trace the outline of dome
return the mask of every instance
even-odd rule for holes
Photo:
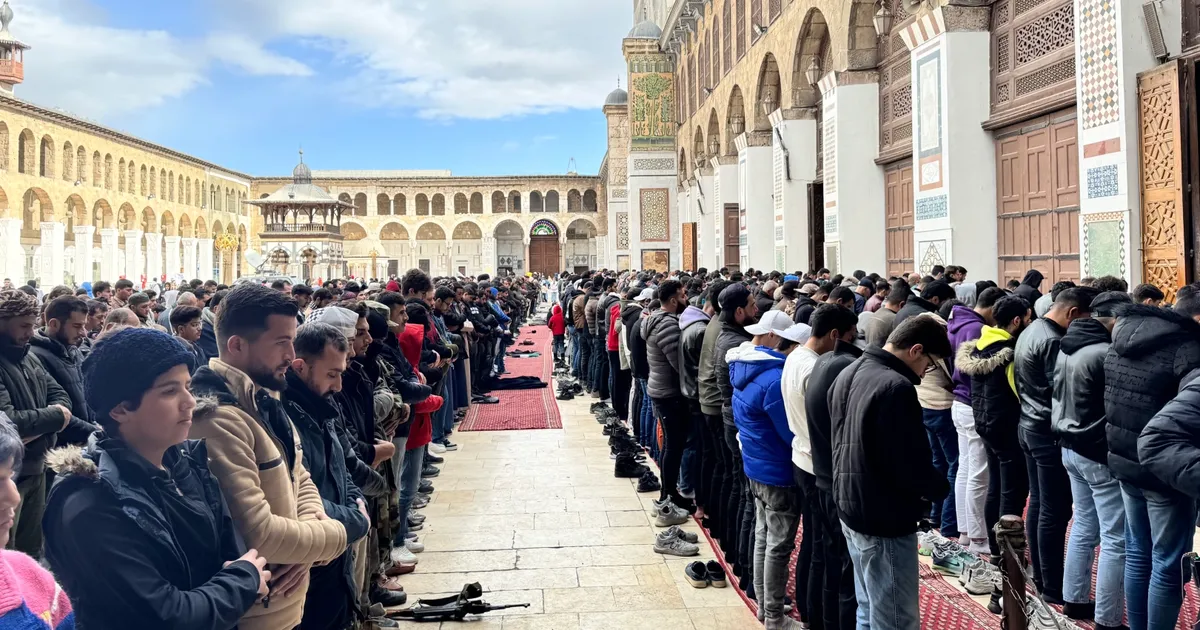
[[[606,106],[615,105],[619,106],[628,104],[628,95],[626,91],[620,88],[617,88],[606,97],[604,105]]]
[[[644,20],[635,26],[628,34],[626,38],[639,39],[659,39],[662,34],[661,29],[654,23],[648,20]]]
[[[312,180],[312,174],[309,167],[301,161],[295,168],[293,172],[293,179],[295,184],[310,184]]]

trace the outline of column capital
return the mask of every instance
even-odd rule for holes
[[[100,228],[99,232],[102,237],[110,237],[115,238],[119,236],[119,230],[115,228]]]
[[[140,230],[127,230],[123,232],[127,239],[133,238],[134,239],[140,239],[144,233]]]
[[[778,109],[769,115],[769,119],[773,127],[780,127],[784,122],[792,120],[815,120],[817,116],[817,107],[793,107],[795,108]]]
[[[177,236],[164,236],[164,240],[168,245],[175,244],[180,242],[181,237]]]
[[[89,236],[95,233],[95,227],[90,225],[84,225],[80,226],[75,226],[73,229],[73,233],[77,235],[85,235]]]
[[[715,169],[722,165],[737,165],[737,156],[717,156],[710,159],[710,163]]]
[[[826,95],[833,91],[836,87],[874,83],[878,83],[879,78],[879,74],[877,70],[857,70],[853,71],[836,71],[827,73],[818,83],[821,95]]]
[[[748,148],[763,147],[769,147],[771,144],[771,132],[767,131],[752,131],[741,134],[735,138],[735,146],[739,152]]]

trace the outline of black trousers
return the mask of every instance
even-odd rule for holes
[[[613,385],[611,393],[612,401],[612,406],[620,420],[624,421],[628,419],[629,399],[632,381],[631,371],[620,369],[619,351],[607,351],[608,368]]]
[[[726,424],[722,416],[720,441],[724,448],[726,461],[728,465],[722,488],[725,501],[723,530],[725,534],[722,544],[726,557],[733,564],[738,564],[738,536],[741,520],[741,491],[742,485],[740,479],[744,477],[740,448],[736,441],[736,427]],[[733,436],[732,445],[730,438],[731,434]]]
[[[599,392],[600,399],[605,400],[609,398],[608,365],[606,342],[604,335],[592,335],[592,356],[591,361],[592,389]]]
[[[730,514],[730,537],[734,546],[735,561],[742,572],[739,576],[743,581],[743,586],[751,584],[752,557],[754,546],[754,503],[750,493],[748,480],[744,472],[742,456],[737,438],[737,427],[726,423],[724,430],[725,442],[732,456],[731,463],[731,472],[732,480],[729,506]]]
[[[726,484],[730,462],[728,450],[724,442],[724,425],[720,415],[705,415],[703,416],[702,435],[702,446],[707,449],[704,453],[705,462],[711,464],[711,468],[705,468],[705,477],[707,496],[703,504],[707,517],[708,527],[712,536],[723,543],[726,539],[725,515],[728,492]]]
[[[655,413],[658,417],[663,436],[662,474],[660,500],[669,498],[677,505],[684,505],[687,501],[679,495],[678,484],[683,453],[686,444],[690,419],[686,399],[678,396],[664,399],[653,398]]]
[[[580,357],[578,369],[580,373],[576,376],[581,382],[589,393],[592,389],[590,370],[593,344],[591,335],[587,332],[586,328],[579,329],[579,339]]]
[[[822,567],[817,564],[818,557],[813,548],[820,542],[814,537],[812,530],[812,500],[815,493],[815,477],[793,464],[793,478],[799,491],[797,495],[800,501],[801,539],[796,561],[795,572],[796,580],[793,601],[801,620],[813,626],[812,620],[817,619],[816,629],[820,630],[820,595]]]
[[[1073,514],[1070,481],[1062,461],[1062,451],[1053,437],[1020,428],[1019,433],[1021,449],[1024,453],[1029,483],[1030,496],[1026,524],[1034,578],[1040,592],[1058,599],[1062,599],[1066,533],[1068,524]]]
[[[815,630],[854,630],[856,626],[857,603],[855,590],[853,566],[832,494],[816,487],[814,482],[809,503],[812,515],[811,522],[815,530],[813,538],[817,543],[814,548],[813,571],[810,580],[820,582],[815,589],[810,582],[810,625]],[[820,593],[819,604],[813,605],[812,598],[816,592]],[[804,537],[808,538],[807,522]]]
[[[984,438],[984,443],[988,460],[989,485],[985,507],[985,516],[991,556],[999,557],[1000,550],[993,530],[1001,515],[1012,515],[1021,516],[1024,512],[1029,493],[1029,483],[1027,465],[1023,454],[1018,446],[995,445]]]

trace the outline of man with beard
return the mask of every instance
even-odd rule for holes
[[[139,320],[141,327],[151,328],[165,332],[165,330],[155,322],[151,309],[152,305],[152,299],[145,293],[139,292],[131,295],[128,301],[128,307],[135,312]]]
[[[107,302],[93,299],[87,302],[88,310],[87,318],[85,324],[86,338],[90,340],[100,333],[109,309]]]
[[[25,446],[22,469],[15,481],[22,500],[13,520],[9,545],[35,558],[41,555],[43,539],[41,525],[46,493],[45,455],[56,443],[56,434],[68,426],[72,418],[70,397],[47,371],[41,362],[30,350],[38,308],[36,299],[18,290],[0,292],[0,411],[8,415],[15,424]]]
[[[652,400],[663,434],[663,451],[662,480],[658,513],[662,522],[675,520],[681,511],[686,521],[687,513],[682,511],[693,506],[692,501],[682,497],[677,486],[684,447],[687,439],[689,423],[688,406],[680,391],[679,341],[680,337],[679,315],[687,308],[687,298],[683,286],[676,280],[667,280],[659,288],[657,294],[661,308],[643,323],[640,333],[646,343],[649,374],[647,393]]]
[[[327,516],[318,490],[303,463],[303,455],[296,432],[276,394],[286,387],[286,373],[295,357],[296,305],[290,298],[266,287],[250,283],[231,289],[222,302],[216,328],[220,355],[196,372],[191,387],[199,400],[189,437],[207,440],[211,469],[228,504],[231,517],[247,545],[269,559],[274,580],[269,596],[250,610],[238,625],[244,630],[271,630],[296,627],[301,622],[311,565],[333,561],[344,553],[348,544],[345,525]]]
[[[128,302],[134,291],[132,280],[121,278],[115,284],[115,291],[112,295],[110,301],[111,308],[122,308],[128,306]]]
[[[339,409],[330,396],[340,391],[350,345],[342,331],[330,324],[314,322],[298,327],[294,344],[296,356],[287,375],[287,387],[282,397],[284,408],[296,428],[302,448],[304,464],[320,494],[326,514],[346,527],[348,542],[352,544],[367,534],[370,523],[363,494],[351,479],[342,445],[336,430]],[[358,599],[353,574],[354,562],[349,549],[329,564],[312,568],[301,628],[340,630],[352,622]],[[401,592],[391,605],[402,605],[406,599]]]
[[[36,332],[30,342],[30,350],[42,363],[46,370],[71,398],[72,423],[59,435],[59,441],[69,444],[83,445],[97,428],[93,423],[93,416],[86,402],[83,385],[82,366],[83,358],[78,347],[85,337],[85,326],[88,309],[87,303],[76,297],[63,296],[50,301],[44,315],[46,325]]]
[[[221,290],[212,295],[206,306],[202,308],[202,328],[200,340],[197,344],[206,359],[218,358],[218,347],[215,328],[221,301],[228,294],[230,290]]]

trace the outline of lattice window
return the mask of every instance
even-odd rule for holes
[[[894,117],[898,118],[911,115],[912,111],[912,104],[911,83],[902,87],[898,87],[894,93],[892,101],[893,106],[892,111]]]
[[[998,72],[1007,72],[1010,68],[1010,53],[1009,36],[1006,34],[997,38],[997,50],[996,63]]]
[[[1047,2],[1049,0],[1016,0],[1015,5],[1015,13],[1019,16]]]
[[[724,72],[727,73],[732,69],[732,56],[733,52],[732,41],[732,9],[728,2],[724,8],[723,17],[723,62]]]
[[[902,140],[910,140],[912,136],[912,122],[896,126],[893,131],[893,138],[896,143]]]
[[[777,19],[781,13],[782,7],[782,0],[769,0],[769,20],[773,23],[775,19]]]
[[[1006,3],[1002,3],[995,6],[994,11],[994,24],[997,26],[1002,26],[1007,24],[1009,20],[1009,5]]]
[[[907,9],[907,4],[906,0],[893,0],[891,10],[894,17],[894,23],[900,23],[910,15]]]
[[[1016,66],[1024,65],[1061,48],[1074,43],[1074,22],[1073,5],[1067,4],[1038,19],[1016,29],[1015,34],[1016,49],[1014,54]]]
[[[750,0],[750,27],[752,30],[754,25],[763,25],[762,14],[762,0]],[[752,32],[751,31],[751,36],[755,41],[760,37]]]
[[[736,3],[737,17],[737,30],[736,34],[737,40],[737,57],[739,60],[745,55],[746,49],[747,32],[748,28],[746,12],[746,0],[732,0]]]
[[[1073,58],[1069,58],[1049,66],[1036,72],[1018,78],[1015,82],[1017,97],[1023,96],[1052,85],[1075,77],[1075,66]]]

